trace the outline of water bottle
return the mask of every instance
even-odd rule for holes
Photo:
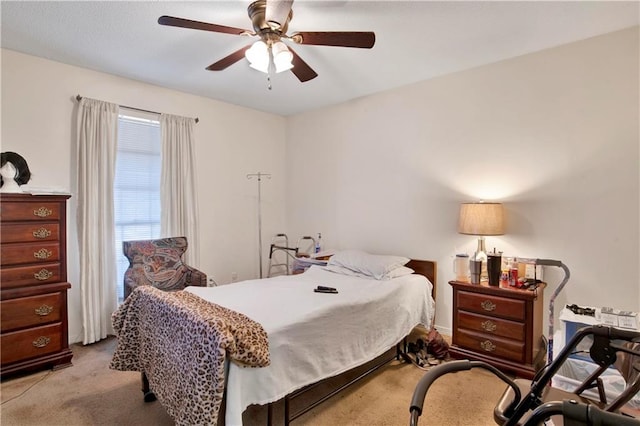
[[[315,253],[319,253],[321,250],[321,233],[318,233],[318,236],[315,245]]]
[[[456,277],[456,281],[465,282],[469,282],[470,269],[469,258],[468,254],[457,254],[454,263],[454,272]]]

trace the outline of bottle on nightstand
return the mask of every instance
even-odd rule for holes
[[[454,271],[457,281],[465,282],[469,282],[469,277],[470,273],[469,266],[469,256],[466,254],[456,254],[456,257],[454,261]]]

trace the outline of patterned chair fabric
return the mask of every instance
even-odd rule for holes
[[[125,300],[135,287],[142,285],[149,285],[165,291],[180,290],[188,286],[206,286],[206,274],[183,263],[182,256],[187,249],[188,245],[186,237],[173,237],[153,240],[123,241],[123,251],[130,264],[124,275],[124,294]]]

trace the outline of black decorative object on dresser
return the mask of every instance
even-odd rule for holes
[[[450,281],[453,291],[453,332],[450,354],[454,358],[484,361],[500,369],[531,380],[536,371],[544,365],[546,349],[542,331],[543,290],[545,286],[541,284],[534,290],[519,289],[506,285],[490,286],[484,281],[479,284],[471,284],[466,282]]]
[[[1,271],[0,284],[1,306],[1,378],[14,374],[46,368],[61,368],[71,365],[72,353],[68,346],[67,291],[71,286],[67,281],[66,246],[66,203],[69,195],[39,195],[2,193],[0,197],[0,214],[1,226],[0,241]]]

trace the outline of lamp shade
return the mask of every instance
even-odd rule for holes
[[[482,202],[478,203],[461,203],[460,210],[458,228],[459,233],[464,234],[482,236],[503,235],[505,231],[504,209],[502,203],[487,203]]]

